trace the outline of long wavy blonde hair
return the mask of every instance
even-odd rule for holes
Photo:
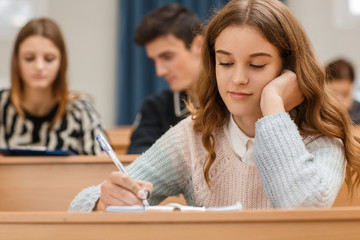
[[[31,36],[41,36],[47,38],[52,41],[59,50],[60,51],[61,59],[59,70],[52,87],[54,97],[59,105],[55,116],[50,125],[51,128],[59,118],[60,119],[65,113],[67,104],[69,100],[69,96],[67,80],[67,56],[64,39],[58,25],[52,20],[48,18],[38,18],[30,21],[21,29],[16,38],[12,54],[11,67],[11,80],[10,99],[16,110],[19,115],[24,118],[25,116],[24,112],[21,106],[21,102],[24,92],[24,86],[22,78],[21,78],[19,62],[19,47],[24,40]]]
[[[296,73],[299,86],[304,95],[304,101],[291,112],[294,113],[294,121],[302,135],[325,135],[341,139],[344,146],[347,164],[346,171],[346,181],[351,193],[355,185],[359,184],[360,163],[357,158],[360,157],[360,146],[353,136],[351,121],[347,113],[327,88],[325,82],[325,72],[322,65],[316,58],[312,46],[301,25],[286,6],[278,0],[233,0],[215,14],[205,30],[202,54],[202,69],[196,86],[197,90],[197,106],[191,110],[194,121],[194,130],[202,133],[202,142],[208,153],[204,166],[204,176],[209,185],[209,171],[216,158],[213,130],[222,126],[229,120],[229,113],[219,93],[216,81],[214,44],[221,31],[230,26],[250,26],[259,29],[271,44],[277,47],[282,57],[284,69],[289,69]]]

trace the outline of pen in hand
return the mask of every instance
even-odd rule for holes
[[[101,133],[98,133],[96,137],[96,139],[100,145],[103,150],[105,151],[115,164],[121,172],[127,175],[129,175],[126,170],[125,168],[117,157],[111,146],[107,141],[102,135]],[[148,201],[146,200],[142,200],[143,205],[146,207],[150,206],[149,205]]]

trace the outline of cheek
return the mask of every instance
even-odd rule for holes
[[[60,62],[56,62],[52,64],[51,64],[50,68],[51,70],[51,74],[55,76],[56,76],[60,68]]]
[[[194,67],[189,59],[184,56],[178,56],[178,57],[173,59],[171,64],[174,71],[176,71],[180,74],[183,75],[187,74],[190,70],[191,69],[195,68]]]
[[[264,79],[261,83],[261,89],[262,89],[267,85],[273,80],[276,78],[274,77],[270,78],[268,78]]]
[[[269,69],[268,71],[262,72],[257,72],[253,74],[253,78],[257,84],[258,89],[262,90],[265,86],[280,75],[280,73],[279,71],[275,71],[275,69]]]
[[[172,61],[172,65],[173,71],[177,71],[179,73],[177,74],[185,75],[189,75],[193,74],[195,66],[196,67],[198,67],[194,64],[193,57],[190,52],[185,51],[184,52],[178,53],[174,59]]]
[[[223,83],[221,84],[226,84],[226,83],[231,81],[232,75],[232,71],[229,70],[231,69],[225,69],[218,66],[217,65],[215,70],[216,72],[216,77],[217,81]]]
[[[20,76],[23,78],[30,74],[30,64],[23,61],[19,61],[19,66]]]
[[[225,88],[226,82],[226,78],[224,77],[224,73],[220,71],[216,71],[216,81],[218,88],[218,90],[221,96],[223,96],[223,92],[227,90]]]
[[[166,69],[172,73],[175,73],[177,75],[181,75],[183,71],[184,67],[181,63],[182,62],[178,60],[180,59],[173,59],[167,62],[163,65],[165,69]]]
[[[218,88],[218,89],[221,93],[221,85],[222,87],[221,82],[222,78],[220,73],[216,67],[215,72],[216,81]]]
[[[269,74],[258,72],[256,72],[249,75],[249,77],[250,81],[248,82],[252,83],[255,88],[254,89],[254,90],[258,90],[258,92],[261,92],[264,87],[272,80],[274,79],[268,75]]]

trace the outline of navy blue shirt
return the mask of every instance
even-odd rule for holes
[[[181,92],[178,99],[176,96],[174,102],[174,93],[168,89],[158,94],[152,95],[146,98],[143,103],[140,111],[138,114],[134,125],[135,129],[131,136],[131,142],[127,154],[140,154],[144,152],[171,127],[175,125],[185,117],[183,116],[187,113],[186,108],[183,100],[187,98],[185,92]],[[176,114],[175,107],[175,101],[179,104],[182,114]]]
[[[360,103],[358,101],[354,100],[353,104],[350,110],[349,111],[350,116],[352,120],[356,125],[360,124]]]

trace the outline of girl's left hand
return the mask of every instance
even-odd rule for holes
[[[281,75],[270,82],[263,88],[261,96],[260,105],[262,112],[264,116],[270,115],[279,112],[287,112],[294,108],[303,102],[304,98],[303,94],[300,89],[297,81],[297,77],[295,73],[289,70],[284,70]]]

